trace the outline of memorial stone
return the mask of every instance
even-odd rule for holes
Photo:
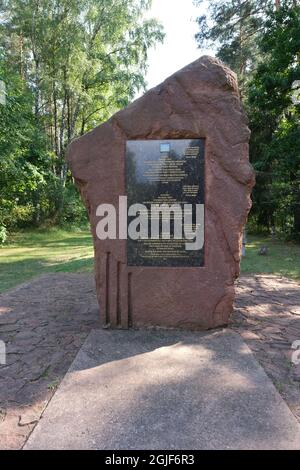
[[[249,163],[248,148],[250,133],[241,103],[235,74],[217,59],[204,56],[181,70],[116,114],[105,123],[72,143],[68,151],[68,159],[72,173],[88,211],[94,241],[96,286],[102,322],[105,327],[120,328],[149,326],[194,329],[207,329],[227,324],[233,307],[234,295],[234,283],[239,274],[243,230],[251,204],[250,194],[254,183],[254,171]],[[107,203],[115,209],[115,237],[99,238],[99,222],[105,214],[98,207]],[[163,219],[163,211],[170,207],[169,222]],[[139,236],[128,236],[134,226]]]

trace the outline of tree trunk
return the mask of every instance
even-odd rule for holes
[[[39,114],[40,98],[40,68],[39,61],[35,55],[34,54],[35,70],[35,89],[34,93],[35,105],[35,117],[37,118]]]
[[[53,85],[53,95],[54,115],[54,149],[57,159],[59,156],[59,152],[58,133],[58,123],[57,104],[57,99],[55,83]]]
[[[67,135],[68,143],[70,142],[71,136],[70,122],[71,120],[71,113],[70,94],[68,89],[67,94]]]
[[[75,107],[73,115],[71,120],[70,129],[70,139],[71,141],[74,136],[75,132],[75,127],[79,113],[80,109],[80,99],[78,99]]]
[[[299,241],[300,239],[300,203],[296,204],[294,208],[294,222],[293,227],[294,235]]]
[[[63,159],[64,155],[64,136],[66,124],[65,114],[66,102],[67,102],[66,91],[65,94],[62,108],[61,113],[60,133],[60,142],[59,149],[60,151],[59,155],[60,159]]]
[[[80,135],[83,136],[85,131],[85,125],[86,123],[84,118],[82,118],[82,123],[81,128]]]
[[[19,39],[20,53],[20,75],[23,80],[24,80],[24,64],[23,49],[24,41],[23,37],[23,33],[21,30]]]

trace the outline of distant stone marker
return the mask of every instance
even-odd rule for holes
[[[108,121],[71,144],[67,157],[74,177],[88,210],[94,239],[96,284],[102,321],[105,326],[118,327],[162,326],[195,329],[206,329],[227,324],[234,300],[234,282],[239,272],[243,228],[251,205],[250,193],[254,183],[254,173],[249,163],[248,153],[249,131],[246,118],[241,107],[235,74],[216,59],[204,56],[178,72],[115,115]],[[117,228],[107,225],[110,236],[115,233],[115,239],[98,239],[99,220],[103,226],[105,212],[97,210],[101,204],[112,205],[116,210]],[[133,229],[138,227],[140,236],[131,236]],[[172,209],[167,220],[168,207]]]

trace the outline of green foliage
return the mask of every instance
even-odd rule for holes
[[[147,50],[154,44],[164,38],[161,27],[154,19],[144,20],[142,15],[150,6],[151,2],[146,0],[61,0],[55,3],[51,0],[7,0],[0,3],[0,79],[6,84],[7,92],[6,106],[0,104],[0,222],[9,229],[30,224],[40,225],[48,221],[59,223],[82,221],[86,219],[83,207],[77,192],[70,188],[73,184],[65,160],[65,149],[72,139],[88,131],[105,120],[113,113],[128,103],[139,89],[144,87],[144,76],[147,66]]]
[[[0,77],[6,84],[6,105],[0,105],[0,224],[5,224],[8,229],[16,223],[12,212],[17,206],[32,205],[32,194],[44,185],[44,179],[42,166],[38,160],[33,158],[31,148],[35,142],[35,150],[39,155],[39,159],[46,158],[46,145],[43,133],[36,124],[32,112],[33,101],[31,92],[29,88],[2,57],[0,68]]]
[[[300,238],[300,163],[299,140],[300,136],[299,105],[292,102],[293,82],[300,79],[300,9],[298,0],[266,1],[221,0],[209,2],[208,14],[198,18],[199,32],[196,38],[200,47],[208,43],[217,47],[217,55],[237,73],[241,87],[241,94],[250,119],[250,127],[252,132],[250,150],[251,161],[256,171],[256,186],[253,193],[254,203],[251,215],[250,225],[261,231],[267,231],[276,226],[277,231],[288,238]],[[204,2],[196,0],[197,5]]]
[[[266,11],[274,2],[271,0],[250,0],[246,1],[242,0],[209,0],[208,13],[197,18],[197,22],[199,26],[199,31],[195,37],[200,48],[205,46],[217,48],[217,57],[230,66],[237,74],[243,91],[244,91],[244,83],[251,72],[257,63],[259,56],[258,40],[261,34]],[[195,0],[196,5],[204,4],[204,0]]]
[[[87,227],[88,223],[87,211],[81,201],[79,193],[73,185],[69,185],[66,189],[64,193],[64,209],[60,215],[59,224],[65,227]]]
[[[293,90],[292,86],[294,81],[300,78],[300,65],[299,61],[300,45],[300,7],[291,7],[289,2],[284,2],[279,11],[270,11],[264,26],[264,34],[261,40],[261,49],[265,59],[258,67],[248,86],[247,106],[252,133],[251,148],[251,159],[257,173],[257,183],[254,193],[254,206],[253,213],[257,218],[257,224],[269,227],[274,224],[287,236],[300,239],[300,153],[299,149],[300,129],[300,106],[293,103],[292,98]]]

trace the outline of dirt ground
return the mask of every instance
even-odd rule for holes
[[[99,328],[98,311],[92,274],[71,274],[59,273],[45,275],[6,293],[0,295],[0,339],[6,343],[7,351],[7,364],[0,366],[0,449],[20,449],[24,444],[88,334],[93,328]],[[300,365],[293,365],[291,359],[293,342],[300,339],[300,285],[293,281],[287,279],[269,275],[243,276],[237,283],[237,300],[230,327],[240,333],[295,415],[300,421]]]

